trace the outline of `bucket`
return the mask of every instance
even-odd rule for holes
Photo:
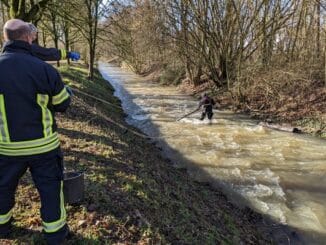
[[[77,204],[81,203],[84,197],[84,174],[81,172],[68,172],[64,173],[64,182],[63,186],[64,198],[65,202],[69,204]]]

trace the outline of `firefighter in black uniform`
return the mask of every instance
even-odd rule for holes
[[[58,72],[50,65],[33,56],[31,47],[32,41],[28,24],[20,20],[14,19],[8,21],[4,27],[4,35],[6,43],[4,47],[4,51],[0,56],[0,180],[0,236],[5,237],[9,234],[14,204],[14,198],[19,179],[29,169],[41,199],[41,215],[44,233],[48,243],[55,245],[61,244],[68,232],[68,227],[66,223],[66,214],[63,197],[63,165],[54,113],[59,112],[64,112],[70,104],[70,95],[64,85]]]
[[[200,120],[204,120],[207,114],[207,116],[210,122],[211,122],[213,115],[213,106],[215,105],[215,101],[205,93],[204,93],[201,98],[198,108],[199,110],[202,106],[204,110],[202,112]]]
[[[45,61],[57,61],[68,58],[74,61],[76,61],[80,59],[80,55],[78,52],[70,51],[66,51],[65,49],[47,48],[42,47],[35,43],[32,44],[32,54],[37,57]],[[28,23],[31,33],[33,40],[33,42],[37,39],[37,34],[38,30],[37,29],[32,23]]]

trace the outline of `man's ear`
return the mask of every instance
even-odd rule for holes
[[[33,40],[33,36],[31,35],[26,35],[26,39],[29,44],[32,44]]]

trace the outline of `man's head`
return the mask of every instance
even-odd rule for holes
[[[33,41],[37,39],[37,36],[38,30],[32,23],[28,23],[32,37]]]
[[[4,26],[3,29],[4,37],[5,41],[9,41],[18,40],[25,41],[31,44],[32,42],[31,30],[28,24],[28,23],[18,19],[12,19],[8,21],[7,21]]]

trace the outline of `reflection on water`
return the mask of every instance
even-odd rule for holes
[[[124,110],[128,115],[127,122],[134,125],[150,136],[161,137],[169,146],[169,156],[176,161],[180,160],[179,154],[206,171],[194,171],[190,173],[196,178],[201,179],[208,176],[198,176],[204,172],[208,173],[210,177],[216,179],[220,185],[226,189],[228,193],[234,192],[242,196],[257,210],[272,217],[276,220],[312,234],[326,235],[326,146],[325,141],[311,137],[273,130],[260,126],[255,121],[249,120],[244,116],[236,115],[230,112],[216,111],[211,125],[206,121],[199,121],[200,111],[177,122],[177,118],[193,110],[199,104],[192,97],[186,96],[178,92],[172,87],[164,87],[158,84],[151,83],[129,72],[109,64],[100,63],[99,67],[102,74],[116,89],[115,95],[121,99]],[[315,243],[324,244],[320,237],[311,235],[310,239],[314,239]]]

